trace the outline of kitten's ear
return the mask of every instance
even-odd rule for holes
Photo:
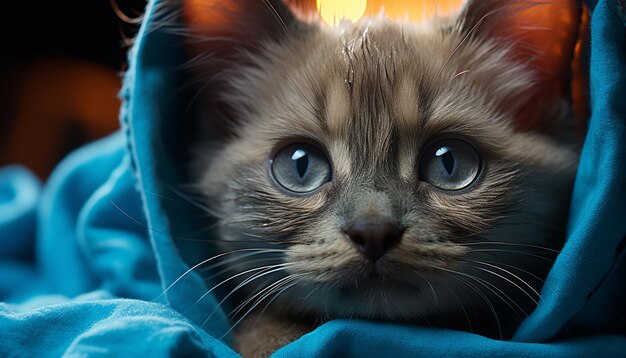
[[[466,37],[480,39],[491,39],[508,42],[511,47],[510,55],[512,60],[535,69],[534,79],[536,84],[517,120],[519,128],[528,129],[543,127],[545,123],[541,123],[542,111],[547,109],[552,101],[568,97],[572,75],[571,68],[575,46],[579,35],[581,8],[576,0],[469,0],[460,15],[458,25]]]
[[[230,56],[235,56],[243,50],[253,52],[260,48],[259,44],[266,41],[279,41],[286,37],[290,37],[299,23],[288,7],[282,0],[183,0],[183,19],[185,27],[190,39],[186,45],[193,55],[205,55],[217,59],[224,60]]]
[[[284,41],[294,37],[303,25],[282,0],[182,0],[182,19],[185,35],[185,47],[190,59],[186,66],[199,84],[200,114],[209,118],[200,118],[201,131],[219,138],[229,139],[237,127],[237,105],[233,105],[232,100],[237,97],[233,92],[233,76],[240,72],[241,68],[251,64],[255,55],[262,55],[262,47],[267,43]]]

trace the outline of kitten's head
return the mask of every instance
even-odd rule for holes
[[[564,218],[577,155],[553,134],[565,132],[568,110],[565,91],[576,10],[559,2],[541,5],[526,2],[472,1],[456,18],[440,18],[426,24],[398,23],[381,16],[330,28],[313,21],[303,22],[277,1],[253,1],[187,2],[186,18],[195,36],[206,39],[191,46],[200,59],[196,73],[208,89],[203,108],[218,139],[198,146],[194,164],[197,182],[219,220],[221,238],[230,242],[224,249],[268,248],[266,262],[248,254],[236,259],[240,271],[270,264],[249,287],[268,288],[266,293],[282,292],[277,302],[291,302],[291,311],[326,317],[360,317],[402,321],[436,317],[442,313],[474,311],[505,304],[513,311],[530,309],[553,252],[562,245]],[[538,11],[559,11],[559,18],[532,15]],[[202,22],[201,16],[221,20]]]

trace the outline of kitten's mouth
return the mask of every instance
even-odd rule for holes
[[[373,270],[369,276],[355,281],[353,285],[348,285],[342,288],[342,293],[348,295],[358,295],[363,294],[384,292],[388,293],[392,290],[414,291],[419,288],[389,277],[385,277],[379,274],[377,271]]]
[[[384,289],[386,285],[389,285],[389,281],[380,276],[379,274],[374,271],[370,275],[370,276],[363,280],[362,281],[360,285],[363,289],[368,290],[377,290]]]
[[[372,273],[366,277],[356,280],[351,284],[347,284],[339,289],[335,299],[341,302],[340,306],[345,308],[348,312],[354,312],[355,317],[370,319],[397,320],[405,318],[407,307],[412,307],[413,303],[420,299],[422,293],[419,287],[399,280],[395,278],[376,273]],[[342,310],[335,313],[340,317],[344,316]]]

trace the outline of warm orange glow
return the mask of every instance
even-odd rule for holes
[[[498,31],[509,29],[511,38],[522,39],[525,46],[517,48],[516,55],[522,61],[529,61],[532,65],[541,70],[536,73],[537,83],[535,87],[538,91],[534,98],[549,101],[559,96],[571,94],[570,89],[572,78],[572,61],[574,49],[579,34],[580,18],[580,8],[576,6],[574,0],[556,0],[545,3],[541,0],[530,0],[528,4],[538,3],[542,6],[530,6],[516,14],[514,20],[517,25],[512,27],[507,24],[502,24]],[[540,122],[543,117],[536,113],[541,110],[528,105],[521,115],[519,123],[526,129],[536,128],[544,124]]]
[[[589,14],[587,7],[584,5],[581,17],[578,38],[574,50],[574,57],[572,63],[572,73],[571,96],[573,104],[573,111],[575,116],[577,132],[582,139],[586,130],[586,120],[589,115],[588,92],[588,72],[586,68],[586,62],[585,53],[587,45],[588,36]]]
[[[579,9],[568,0],[555,1],[547,3],[537,0],[530,1],[540,3],[542,6],[531,7],[517,15],[516,21],[520,24],[519,29],[520,33],[518,36],[523,37],[528,48],[539,50],[541,55],[537,57],[536,51],[531,51],[525,55],[537,58],[536,65],[543,70],[542,74],[549,81],[557,80],[551,90],[562,92],[568,85],[562,81],[569,77],[570,69],[568,65],[572,56],[572,50],[576,41],[578,33]],[[538,29],[534,31],[526,30],[527,27],[531,29]]]
[[[327,24],[334,25],[338,24],[341,20],[348,20],[354,22],[358,21],[364,14],[366,9],[367,0],[317,0],[317,9],[321,17]]]
[[[435,15],[450,15],[459,9],[463,3],[463,0],[374,0],[368,0],[365,14],[370,16],[378,14],[382,10],[386,16],[393,19],[406,20],[416,22],[420,22],[433,17]]]
[[[317,0],[317,9],[321,16],[327,24],[336,25],[340,20],[345,19],[355,22],[359,20],[362,16],[374,16],[378,14],[382,11],[386,16],[393,19],[417,22],[423,21],[437,15],[450,15],[460,8],[464,0],[352,0]]]
[[[120,101],[117,96],[121,83],[120,78],[114,70],[102,66],[76,60],[60,58],[46,58],[25,64],[21,67],[16,68],[15,74],[9,74],[7,85],[14,82],[15,92],[11,94],[16,99],[11,104],[11,118],[4,118],[0,120],[10,119],[10,134],[0,153],[0,162],[20,163],[28,167],[43,179],[48,175],[66,149],[67,139],[92,140],[113,132],[118,126],[118,111],[120,107]],[[79,136],[68,136],[72,128],[79,128]]]
[[[239,4],[235,1],[205,0],[186,0],[183,4],[183,15],[187,24],[194,28],[203,28],[210,24],[212,28],[227,28],[231,21],[231,19],[227,16],[223,15],[227,13],[236,13],[239,9]]]

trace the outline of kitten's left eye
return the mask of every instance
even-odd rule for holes
[[[318,188],[331,179],[331,167],[328,159],[322,151],[313,145],[307,144],[291,144],[278,152],[271,163],[271,170],[272,174],[278,183],[288,190],[299,193],[303,193],[310,192]]]
[[[481,158],[477,151],[470,144],[458,139],[445,139],[437,142],[432,145],[425,151],[420,163],[419,172],[420,180],[427,182],[439,188],[446,190],[458,190],[466,188],[473,183],[478,176],[481,168]]]

